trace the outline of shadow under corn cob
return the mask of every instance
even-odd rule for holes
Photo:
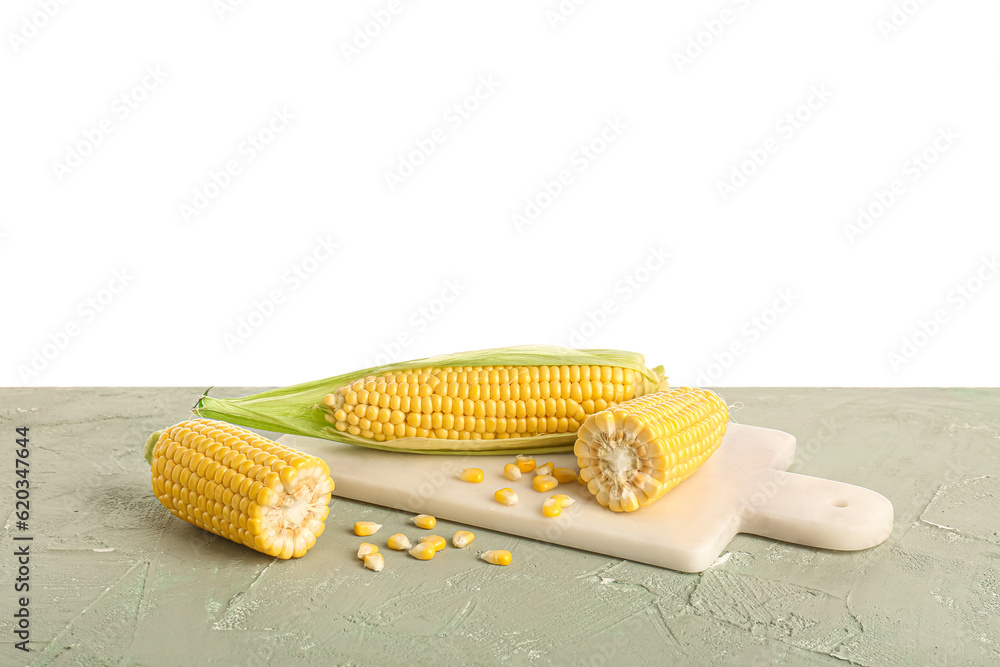
[[[588,416],[637,396],[668,388],[662,367],[648,369],[641,354],[614,350],[579,350],[548,346],[515,346],[439,356],[386,365],[239,398],[202,397],[193,410],[197,415],[250,427],[321,438],[389,451],[451,454],[571,451],[579,427]]]

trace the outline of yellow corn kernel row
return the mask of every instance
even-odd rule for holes
[[[215,534],[269,555],[285,559],[304,555],[322,533],[334,484],[327,464],[320,459],[287,447],[232,424],[205,419],[195,419],[179,423],[159,433],[147,455],[151,463],[151,484],[157,499],[175,516]]]
[[[340,431],[379,442],[408,436],[458,440],[481,439],[499,439],[576,431],[587,416],[643,393],[643,381],[632,369],[608,366],[487,366],[483,367],[430,367],[405,371],[390,371],[356,380],[327,395],[322,402],[330,410],[325,417]]]

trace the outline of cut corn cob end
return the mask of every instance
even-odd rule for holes
[[[511,481],[517,481],[521,476],[521,470],[515,463],[509,463],[504,466],[503,473],[504,477]]]
[[[457,531],[452,538],[452,543],[455,548],[463,548],[469,544],[475,539],[475,535],[469,531]]]
[[[436,535],[431,535],[427,536],[420,537],[420,542],[431,544],[435,549],[435,551],[440,551],[446,548],[447,541],[442,536]]]
[[[406,536],[400,533],[390,536],[387,541],[388,548],[395,550],[408,550],[412,548],[412,545]]]
[[[365,556],[363,560],[365,567],[376,572],[381,571],[384,567],[384,558],[382,554],[377,552],[373,552]]]
[[[423,514],[413,517],[413,521],[416,526],[423,529],[433,529],[436,525],[436,518],[430,515]]]
[[[532,485],[535,490],[539,492],[546,492],[558,486],[558,482],[555,477],[548,475],[537,475],[532,481]]]
[[[362,543],[359,547],[357,554],[358,558],[363,560],[366,556],[373,553],[377,553],[379,549],[377,545],[369,543]]]
[[[354,523],[354,533],[358,536],[369,536],[374,534],[383,526],[380,524],[372,522],[363,521]]]
[[[656,500],[697,470],[721,444],[728,422],[728,409],[720,397],[708,390],[681,387],[646,395],[589,417],[581,428],[574,448],[581,470],[580,477],[600,504],[614,511],[633,511]]]
[[[542,509],[543,515],[551,518],[559,516],[561,513],[561,505],[553,498],[548,498],[543,502]]]
[[[205,419],[196,419],[183,422],[151,435],[143,452],[151,466],[151,482],[156,498],[175,516],[215,534],[272,556],[284,559],[305,555],[324,530],[334,484],[325,461],[284,446],[232,424]]]
[[[466,482],[479,483],[483,481],[484,477],[484,473],[482,469],[474,468],[467,468],[461,470],[458,475],[459,479]]]
[[[481,554],[481,559],[491,564],[504,566],[509,565],[512,561],[512,555],[510,551],[504,550],[489,550]]]
[[[518,504],[518,497],[515,491],[509,488],[498,489],[494,494],[494,498],[501,504],[510,506]]]
[[[409,552],[410,555],[419,560],[431,560],[436,555],[437,550],[433,544],[426,542],[421,542],[412,547],[412,548]]]

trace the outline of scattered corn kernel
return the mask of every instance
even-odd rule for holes
[[[534,470],[536,466],[536,462],[532,458],[522,455],[518,455],[516,458],[516,464],[522,473],[530,472]]]
[[[377,552],[373,552],[364,557],[364,566],[369,569],[377,572],[382,570],[384,566],[384,558],[382,554]]]
[[[570,468],[556,468],[552,471],[551,475],[555,477],[560,484],[572,482],[577,480],[578,473],[574,470]]]
[[[423,514],[413,517],[413,521],[418,528],[430,529],[436,526],[436,518],[432,516]]]
[[[518,500],[517,494],[511,488],[504,488],[495,492],[494,497],[500,503],[506,505],[513,505],[517,504]]]
[[[559,505],[560,508],[567,508],[575,502],[575,499],[565,494],[557,494],[550,497]]]
[[[471,532],[467,531],[457,531],[454,535],[452,541],[453,546],[457,548],[463,548],[469,544],[475,539],[475,535]]]
[[[409,550],[412,546],[407,537],[400,533],[401,534],[396,534],[388,538],[387,545],[390,549],[397,550]]]
[[[369,536],[375,534],[382,526],[381,524],[370,522],[356,522],[354,525],[354,531],[357,536]]]
[[[546,492],[558,486],[558,482],[555,477],[548,475],[539,475],[532,480],[532,484],[535,490],[539,492]]]
[[[409,551],[409,554],[415,558],[421,560],[429,560],[433,558],[437,552],[437,550],[433,544],[426,542],[420,542]]]
[[[542,513],[547,517],[555,517],[561,515],[561,509],[557,501],[552,498],[548,498],[543,502],[542,509]]]
[[[553,471],[554,465],[551,461],[540,466],[537,466],[535,470],[536,475],[551,475]]]
[[[504,466],[503,473],[506,478],[511,481],[517,481],[521,476],[521,470],[515,463],[509,463]]]
[[[428,543],[433,545],[436,551],[440,551],[445,549],[447,542],[443,537],[436,535],[430,535],[419,538],[421,543]]]
[[[373,553],[377,553],[379,549],[377,545],[369,543],[362,543],[359,547],[357,554],[358,559],[364,559],[368,555]]]
[[[462,481],[476,483],[482,482],[484,478],[484,474],[483,470],[476,468],[467,468],[460,471],[458,476]]]
[[[480,557],[485,561],[492,564],[505,566],[510,564],[512,560],[512,556],[510,552],[506,550],[491,550],[484,552]]]

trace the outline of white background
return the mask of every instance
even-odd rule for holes
[[[666,367],[674,385],[997,385],[1000,284],[988,262],[1000,252],[996,195],[1000,105],[1000,5],[985,0],[809,3],[791,1],[671,3],[590,1],[561,17],[551,2],[402,2],[387,21],[389,2],[173,2],[8,2],[2,7],[0,59],[0,280],[3,296],[1,385],[285,385],[364,367],[375,362],[528,342],[636,350]],[[391,187],[386,178],[402,161],[421,163]],[[857,226],[859,206],[880,213],[863,229]],[[568,182],[553,198],[546,193],[563,170]],[[219,174],[231,160],[240,170],[226,185]]]

